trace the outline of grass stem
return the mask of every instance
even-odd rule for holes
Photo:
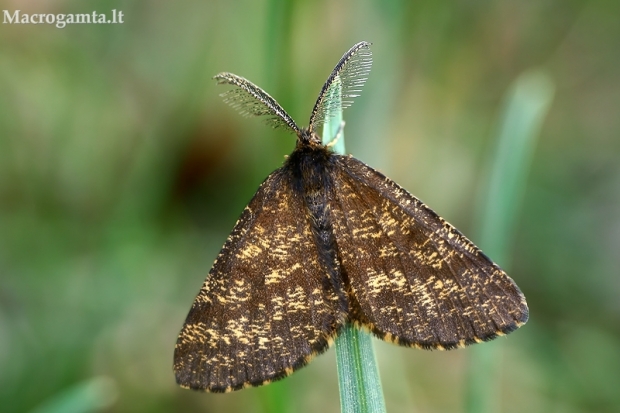
[[[386,413],[384,398],[377,364],[372,343],[372,336],[348,324],[337,339],[335,343],[341,406],[341,413]],[[338,133],[342,120],[342,110],[337,115],[326,120],[323,130],[323,144],[329,143]],[[344,131],[340,131],[340,135],[333,148],[334,152],[345,155]],[[340,87],[336,87],[328,93],[340,93]]]

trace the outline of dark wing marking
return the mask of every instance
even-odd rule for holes
[[[314,356],[326,350],[346,320],[346,309],[342,309],[337,296],[323,281],[325,274],[319,263],[318,254],[307,216],[298,214],[304,209],[302,197],[293,191],[290,176],[280,168],[268,177],[244,211],[216,260],[186,319],[175,348],[174,366],[177,382],[184,387],[215,392],[222,392],[260,385],[285,377],[306,364]]]
[[[388,178],[354,158],[335,155],[336,173],[332,213],[334,230],[340,253],[345,276],[349,281],[353,321],[358,325],[368,328],[382,339],[410,347],[449,349],[491,339],[514,330],[527,321],[528,308],[524,297],[514,282],[495,264],[457,230],[420,201]]]
[[[372,43],[364,42],[359,42],[346,52],[335,67],[323,86],[314,107],[310,117],[309,126],[310,131],[315,131],[328,119],[334,116],[343,109],[350,107],[353,103],[353,99],[359,96],[362,88],[367,79],[371,69],[372,63],[372,53],[369,48]]]
[[[222,94],[221,95],[226,103],[236,109],[244,116],[267,116],[266,123],[275,128],[283,127],[294,133],[299,134],[300,130],[294,121],[288,114],[268,93],[245,78],[230,73],[224,72],[213,77],[218,81],[218,84],[230,84],[238,87],[238,89],[232,89]]]

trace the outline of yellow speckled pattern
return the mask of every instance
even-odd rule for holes
[[[384,340],[407,346],[431,349],[450,349],[481,341],[486,341],[514,330],[528,319],[528,310],[525,298],[513,281],[472,243],[457,230],[397,184],[353,157],[333,155],[337,166],[334,173],[334,200],[332,210],[332,220],[344,271],[349,285],[352,319],[357,324],[365,327]]]
[[[174,368],[178,383],[188,388],[222,392],[240,389],[252,385],[261,385],[286,376],[310,361],[312,357],[326,349],[346,320],[348,310],[342,306],[335,291],[324,287],[326,274],[319,265],[317,250],[301,198],[292,191],[290,177],[280,169],[269,176],[242,214],[216,261],[193,305],[177,341]]]

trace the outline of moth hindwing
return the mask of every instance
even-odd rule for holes
[[[388,178],[353,157],[334,154],[315,133],[317,126],[332,116],[333,104],[329,97],[335,85],[341,88],[343,106],[350,105],[368,76],[371,63],[370,43],[360,42],[352,47],[337,64],[323,87],[312,112],[309,128],[300,128],[273,98],[248,80],[229,73],[221,73],[215,77],[218,81],[236,87],[225,94],[226,101],[247,116],[266,116],[272,126],[285,128],[297,134],[297,146],[282,166],[267,177],[243,212],[218,256],[190,310],[175,347],[174,368],[177,381],[183,387],[214,392],[224,392],[262,385],[287,376],[327,349],[347,322],[369,330],[379,338],[405,346],[427,349],[450,349],[488,340],[513,331],[527,321],[528,310],[524,295],[506,274],[463,235],[424,204]]]

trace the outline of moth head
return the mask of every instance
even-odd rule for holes
[[[314,131],[309,128],[302,128],[297,135],[298,137],[298,143],[302,145],[319,146],[323,146],[321,138]]]

